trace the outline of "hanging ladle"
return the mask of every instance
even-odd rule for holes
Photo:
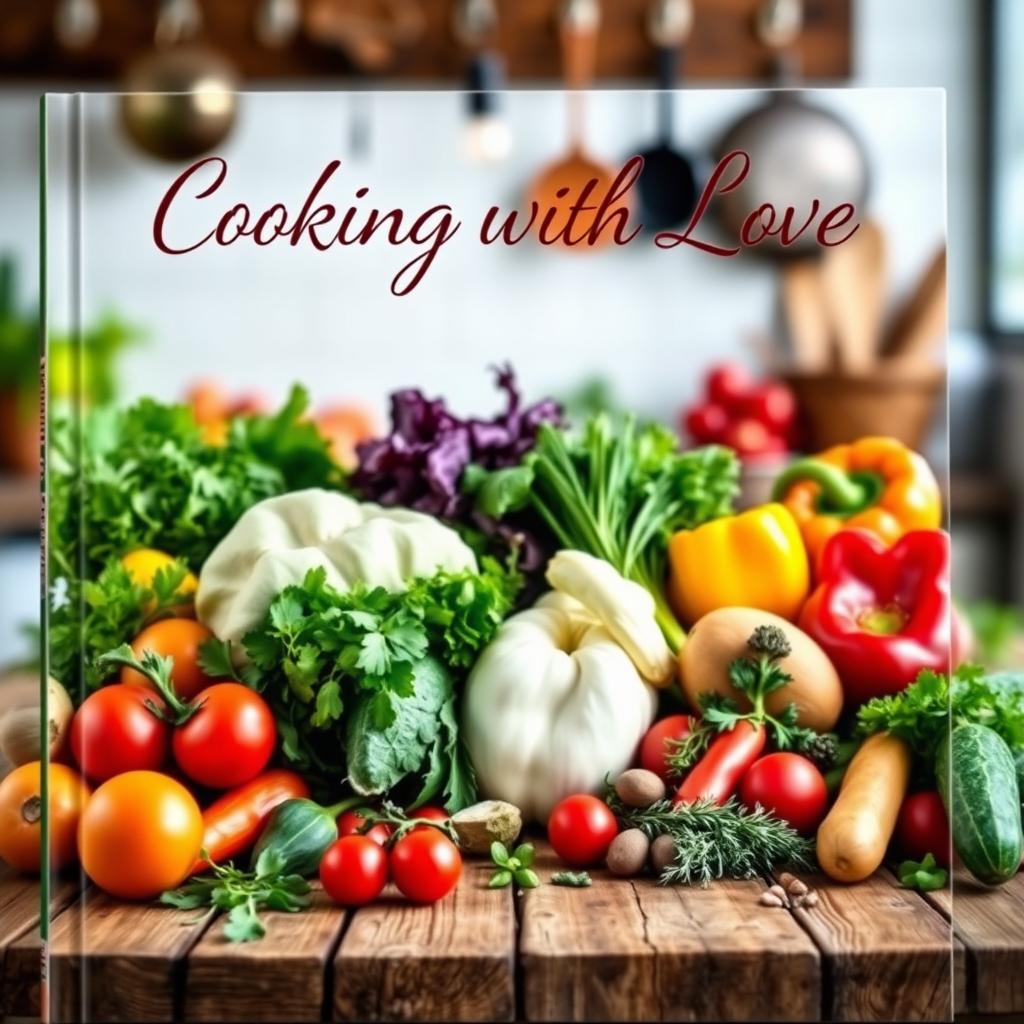
[[[657,72],[657,106],[658,138],[655,145],[642,151],[644,166],[636,185],[639,200],[640,220],[649,231],[661,231],[683,224],[693,211],[697,198],[697,182],[691,158],[673,146],[674,87],[683,46],[692,28],[693,18],[692,0],[654,0],[648,18],[649,35],[656,48]]]

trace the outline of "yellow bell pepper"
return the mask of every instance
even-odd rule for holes
[[[924,458],[895,439],[886,437],[866,437],[850,444],[835,446],[813,457],[799,459],[784,470],[775,481],[772,498],[785,504],[799,524],[812,565],[816,569],[822,549],[833,534],[846,527],[866,529],[891,545],[910,530],[939,528],[942,520],[940,491],[935,477]]]
[[[810,577],[807,555],[796,520],[782,504],[770,503],[736,515],[713,520],[694,529],[680,531],[673,535],[668,544],[669,572],[668,594],[673,610],[686,625],[691,625],[703,615],[721,607],[743,606],[771,612],[791,620],[797,617],[809,591]]]

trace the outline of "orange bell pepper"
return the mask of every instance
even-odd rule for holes
[[[850,444],[832,447],[816,456],[799,459],[784,470],[774,482],[773,499],[782,502],[792,513],[799,525],[812,564],[816,569],[823,547],[830,537],[845,527],[865,529],[891,545],[910,530],[939,528],[942,517],[940,491],[935,477],[924,458],[895,439],[886,437],[866,437]]]

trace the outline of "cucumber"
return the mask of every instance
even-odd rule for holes
[[[950,744],[941,744],[936,766],[938,787],[952,825],[955,846],[965,866],[978,880],[991,885],[1003,884],[1019,870],[1024,844],[1022,829],[1020,796],[1014,759],[1006,743],[992,729],[976,724],[963,724],[953,729]]]
[[[261,855],[270,854],[279,856],[283,862],[279,869],[281,874],[312,875],[317,871],[324,852],[338,837],[335,808],[326,808],[309,799],[297,798],[284,801],[273,812],[252,853],[252,864],[257,870]]]

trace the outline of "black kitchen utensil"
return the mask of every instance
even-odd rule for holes
[[[691,0],[655,0],[649,20],[649,31],[656,48],[657,102],[657,143],[639,153],[644,158],[644,167],[636,185],[642,223],[649,231],[661,231],[680,225],[688,219],[696,203],[698,192],[693,163],[689,156],[673,146],[674,89],[683,45],[692,24]]]

